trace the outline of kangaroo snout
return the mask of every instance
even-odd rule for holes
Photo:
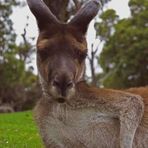
[[[64,102],[64,98],[67,98],[70,94],[71,90],[74,89],[74,82],[71,77],[64,73],[60,73],[60,74],[55,75],[52,81],[52,89],[53,87],[56,92],[57,96],[56,100],[57,98],[59,101],[57,102]]]

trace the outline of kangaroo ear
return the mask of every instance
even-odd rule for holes
[[[98,12],[100,4],[101,4],[99,0],[92,0],[83,5],[80,9],[76,14],[73,19],[69,22],[69,24],[74,26],[78,28],[80,32],[81,31],[84,35],[86,33],[88,26],[91,20],[95,17]]]
[[[30,9],[36,18],[40,32],[45,26],[55,25],[54,26],[58,24],[59,22],[55,16],[53,14],[42,0],[27,0],[28,5]]]

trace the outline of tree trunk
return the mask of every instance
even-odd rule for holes
[[[43,0],[50,9],[52,12],[59,20],[63,21],[67,21],[68,17],[68,13],[67,9],[69,1],[70,0]]]
[[[91,53],[90,58],[88,55],[88,59],[90,64],[91,76],[91,84],[95,86],[97,85],[97,81],[96,77],[95,66],[94,61],[95,63],[96,54],[98,50],[98,48],[94,49],[96,50],[93,49],[94,47],[93,43],[91,46]]]
[[[60,20],[64,22],[66,22],[70,17],[72,15],[78,10],[85,0],[71,0],[73,1],[69,0],[43,0],[50,9],[55,16]]]

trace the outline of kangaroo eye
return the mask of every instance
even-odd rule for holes
[[[87,58],[87,53],[85,52],[83,52],[79,50],[77,50],[76,53],[76,55],[79,61],[82,62],[84,59],[85,61],[86,56]]]
[[[48,57],[48,51],[46,50],[37,50],[37,56],[42,60],[46,60]]]
[[[80,53],[79,56],[81,59],[85,59],[87,55],[86,53]]]

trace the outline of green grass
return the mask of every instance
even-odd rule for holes
[[[22,112],[7,114],[0,114],[0,148],[43,148],[43,146],[36,126],[33,120],[31,111],[27,111],[29,112]]]

